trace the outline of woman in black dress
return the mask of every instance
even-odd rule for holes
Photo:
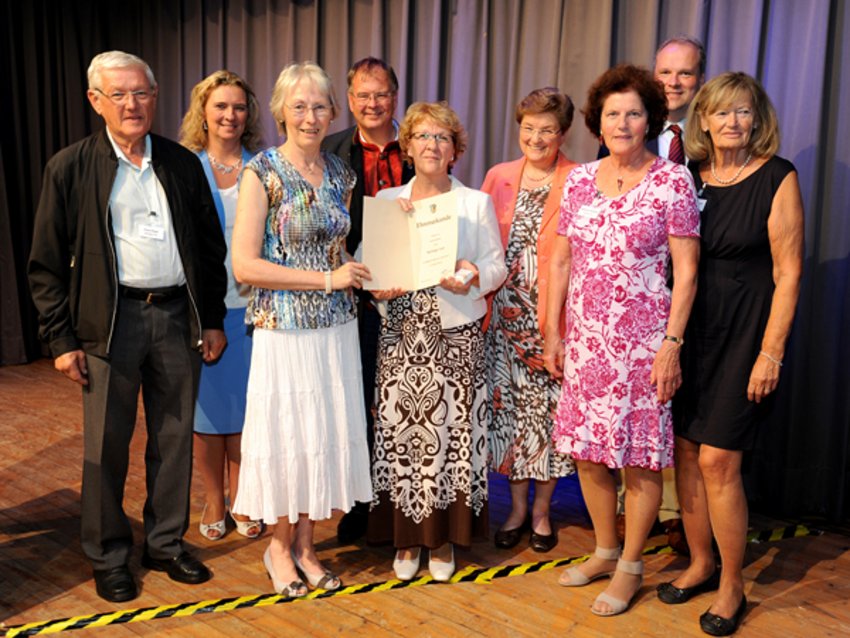
[[[777,384],[798,298],[804,250],[802,201],[794,165],[775,155],[780,145],[776,113],[762,86],[748,74],[731,72],[720,75],[703,86],[690,106],[685,141],[687,155],[700,163],[693,173],[702,209],[701,252],[698,289],[686,334],[682,356],[683,384],[674,400],[677,486],[691,557],[690,566],[672,582],[658,586],[660,600],[672,604],[684,602],[694,595],[718,587],[711,535],[716,539],[722,562],[718,593],[711,607],[700,617],[701,630],[712,635],[729,635],[736,630],[746,608],[742,571],[748,520],[747,505],[741,477],[741,463],[744,452],[752,448],[759,422],[764,418]]]

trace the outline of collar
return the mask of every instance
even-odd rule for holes
[[[118,160],[122,161],[131,166],[136,167],[129,159],[121,148],[116,143],[107,126],[105,130],[109,141]],[[150,165],[152,153],[151,148],[151,138],[149,133],[145,135],[145,148],[142,161],[141,170],[145,170]]]
[[[682,120],[674,122],[675,121],[666,120],[664,125],[663,132],[668,132],[671,126],[675,124],[679,126],[683,133],[685,129],[686,118],[683,118]]]
[[[358,144],[362,146],[366,146],[371,147],[378,148],[378,146],[369,142],[364,139],[358,125],[355,130],[355,139]],[[398,141],[399,129],[399,125],[393,118],[392,122],[394,131],[394,135],[392,140],[388,144],[395,141]]]

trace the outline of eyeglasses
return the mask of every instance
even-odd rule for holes
[[[131,95],[137,102],[146,103],[155,95],[155,89],[145,90],[139,90],[127,92],[117,91],[108,94],[97,88],[93,88],[93,90],[99,93],[114,103],[119,105],[128,102]]]
[[[548,140],[554,138],[560,131],[548,128],[536,129],[529,126],[521,126],[520,131],[523,135],[532,138],[535,133],[543,140]]]
[[[422,132],[412,134],[411,138],[425,145],[429,140],[433,140],[438,145],[442,145],[450,143],[454,140],[449,136],[437,133]]]
[[[293,105],[285,105],[295,117],[302,118],[306,116],[308,111],[312,111],[313,115],[318,119],[323,119],[331,116],[331,109],[329,105],[325,104],[317,104],[310,106],[302,103],[298,103]]]
[[[394,94],[393,92],[385,92],[375,92],[369,93],[363,92],[351,94],[356,102],[359,104],[365,104],[374,99],[375,102],[385,102],[391,99]]]

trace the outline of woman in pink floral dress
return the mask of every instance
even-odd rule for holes
[[[589,561],[565,571],[558,582],[565,586],[580,586],[607,575],[612,577],[610,584],[593,602],[592,613],[605,616],[624,612],[642,583],[642,551],[661,502],[661,469],[673,465],[673,435],[670,402],[681,381],[679,350],[695,293],[699,243],[699,217],[692,178],[684,167],[656,157],[644,145],[662,131],[667,113],[664,91],[647,70],[624,64],[605,72],[591,87],[584,110],[586,124],[610,149],[610,157],[575,168],[565,183],[557,240],[551,264],[544,361],[551,373],[564,379],[553,435],[557,451],[570,454],[576,462],[584,498],[594,526],[596,549]],[[621,553],[616,531],[616,484],[611,470],[625,467],[626,513],[625,543]],[[564,302],[567,308],[566,336],[562,342],[555,327]],[[672,260],[673,290],[667,287],[667,268]]]

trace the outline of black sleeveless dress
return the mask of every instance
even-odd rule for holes
[[[692,441],[730,450],[748,450],[753,447],[758,424],[770,409],[772,395],[758,404],[747,399],[747,388],[752,368],[760,349],[774,291],[773,266],[767,228],[767,222],[775,194],[784,178],[795,169],[790,161],[774,156],[750,176],[729,187],[704,186],[697,170],[693,170],[697,190],[706,201],[701,216],[701,250],[697,293],[686,332],[682,355],[683,384],[674,397],[674,427],[676,435]]]

